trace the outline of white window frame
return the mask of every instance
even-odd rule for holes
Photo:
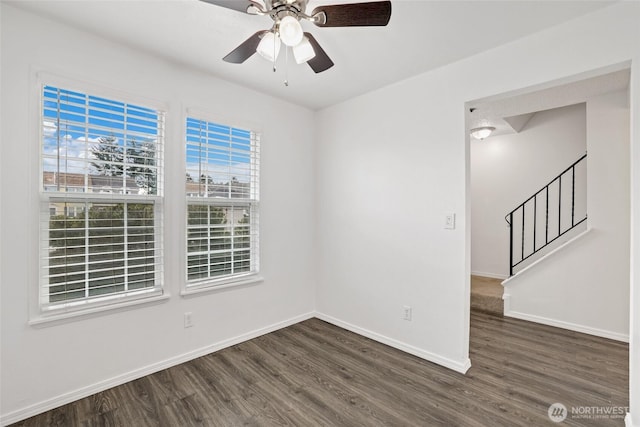
[[[165,300],[170,297],[164,288],[163,253],[164,181],[164,146],[166,115],[167,108],[163,103],[141,96],[133,95],[95,84],[91,84],[43,72],[35,72],[33,80],[33,103],[31,107],[32,117],[36,118],[33,135],[37,141],[38,174],[40,209],[37,231],[39,251],[37,290],[34,294],[36,302],[30,312],[30,325],[36,325],[89,315],[95,313]],[[157,195],[83,193],[74,191],[66,193],[46,189],[44,183],[44,155],[43,151],[44,91],[45,86],[51,86],[84,94],[155,110],[159,114],[158,123],[160,127],[158,131],[156,150],[158,154],[156,158],[157,176]],[[47,291],[48,284],[45,277],[48,269],[48,254],[50,202],[85,203],[101,203],[105,204],[141,202],[153,205],[154,219],[154,256],[157,260],[154,267],[154,286],[122,293],[115,293],[57,303],[50,303]]]
[[[251,146],[251,175],[249,197],[245,198],[194,196],[184,186],[185,202],[185,211],[184,284],[181,294],[186,295],[195,293],[206,292],[262,282],[263,278],[260,274],[260,232],[259,224],[260,210],[260,149],[262,133],[257,125],[235,124],[233,120],[227,120],[221,115],[217,115],[201,110],[187,109],[183,118],[184,133],[183,138],[183,158],[185,162],[185,173],[189,173],[189,168],[186,163],[187,155],[187,132],[188,120],[197,120],[221,126],[250,132]],[[213,276],[197,279],[189,279],[189,205],[197,205],[223,208],[221,209],[236,208],[250,209],[250,267],[249,271],[219,276]],[[199,179],[199,176],[191,178]]]

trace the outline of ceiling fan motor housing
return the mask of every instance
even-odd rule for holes
[[[269,12],[268,13],[275,22],[279,23],[284,17],[289,16],[293,17],[299,21],[301,18],[308,19],[312,18],[305,14],[305,12],[308,0],[265,0],[265,4]]]
[[[308,0],[264,0],[265,5],[268,10],[282,8],[291,8],[295,9],[299,12],[305,12]]]

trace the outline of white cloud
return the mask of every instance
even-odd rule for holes
[[[87,160],[92,157],[89,151],[93,141],[84,137],[74,139],[69,135],[65,135],[60,142],[60,147],[56,144],[46,144],[43,150],[43,169],[49,171],[56,171],[59,163],[59,158],[62,162],[60,165],[60,172],[79,173],[83,173]]]
[[[45,137],[50,137],[54,135],[57,131],[57,127],[55,123],[53,122],[44,120],[43,123],[43,133]]]
[[[95,143],[99,143],[100,138],[98,137],[92,138],[88,138],[83,136],[78,138],[77,137],[76,141],[83,142]]]

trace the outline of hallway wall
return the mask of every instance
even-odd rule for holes
[[[587,196],[589,232],[585,235],[560,251],[545,259],[540,263],[505,283],[505,315],[543,323],[624,341],[629,340],[629,315],[630,221],[629,104],[627,91],[620,91],[589,99],[586,105],[587,119],[588,177]]]
[[[470,139],[471,227],[471,274],[489,277],[507,278],[509,274],[509,228],[504,216],[553,179],[586,152],[586,107],[584,103],[537,112],[519,133],[492,136],[483,140]],[[586,195],[586,187],[576,189],[578,195]],[[578,197],[583,206],[586,202],[585,197]],[[585,212],[586,204],[582,209],[578,208],[577,212]],[[587,182],[576,180],[578,184]]]

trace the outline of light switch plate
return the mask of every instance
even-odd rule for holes
[[[455,229],[455,213],[446,213],[445,215],[444,228],[452,230]]]

